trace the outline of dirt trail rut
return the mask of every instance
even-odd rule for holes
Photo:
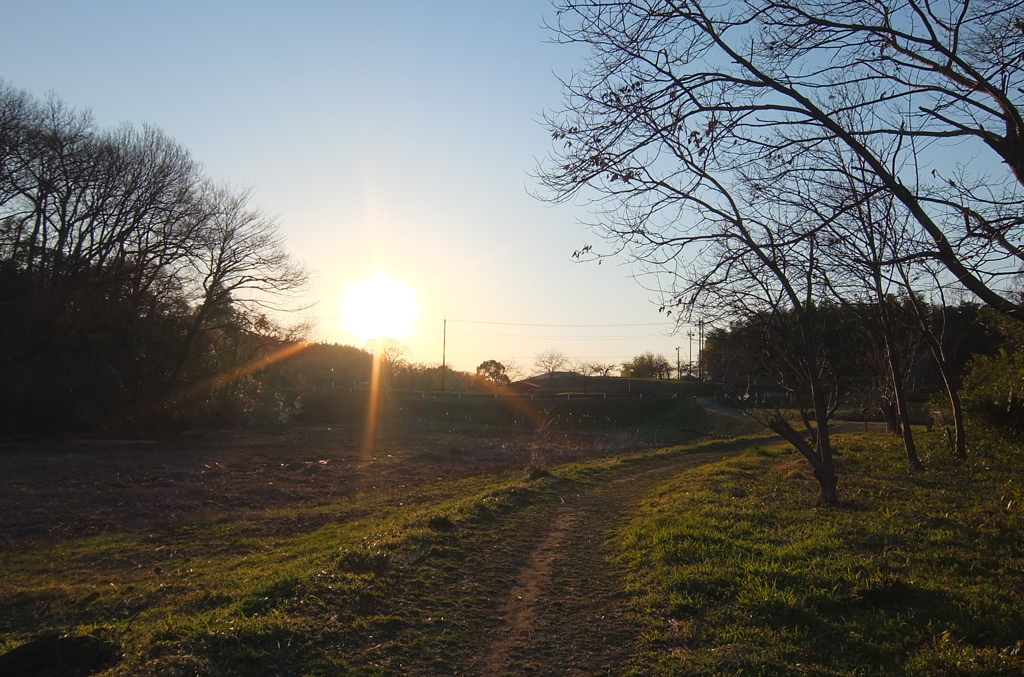
[[[573,493],[561,496],[551,509],[554,513],[547,531],[533,545],[528,564],[521,569],[503,607],[497,613],[503,622],[491,633],[490,644],[478,661],[476,675],[554,675],[578,677],[619,674],[636,648],[637,638],[625,614],[627,601],[622,592],[622,571],[615,559],[614,536],[636,506],[655,486],[686,470],[724,457],[729,451],[720,451],[680,458],[657,468],[623,470],[621,476],[606,478],[592,484],[574,485]]]

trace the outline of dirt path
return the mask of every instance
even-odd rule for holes
[[[698,397],[694,399],[700,406],[708,410],[721,414],[729,416],[742,418],[744,414],[736,410],[721,405],[715,402],[715,400],[709,397]]]
[[[555,512],[549,529],[534,544],[528,565],[521,569],[506,601],[498,613],[503,622],[492,634],[490,644],[477,663],[479,675],[553,675],[577,677],[619,674],[636,648],[637,639],[626,615],[626,597],[623,593],[623,571],[615,560],[616,550],[614,539],[619,528],[631,517],[637,503],[645,498],[657,485],[688,469],[723,458],[730,450],[721,450],[711,453],[678,458],[657,468],[623,470],[619,475],[577,488],[576,493],[561,496],[551,509]]]

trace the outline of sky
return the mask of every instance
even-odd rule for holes
[[[554,348],[574,360],[620,363],[648,350],[685,363],[692,349],[687,326],[673,336],[674,323],[658,312],[658,294],[645,288],[626,260],[578,263],[571,254],[586,244],[601,246],[600,238],[582,225],[589,217],[584,204],[553,205],[533,197],[540,187],[533,175],[552,145],[541,116],[562,104],[561,81],[585,64],[583,49],[553,43],[544,23],[555,19],[550,0],[393,0],[385,4],[344,0],[177,0],[172,3],[89,0],[0,0],[7,32],[0,44],[0,79],[39,98],[53,93],[74,109],[90,109],[101,129],[124,124],[157,126],[189,150],[211,179],[253,192],[253,204],[277,218],[291,254],[312,272],[311,287],[288,322],[312,321],[312,339],[364,347],[365,340],[342,325],[345,291],[380,272],[413,291],[419,309],[414,333],[403,338],[407,360],[473,371],[484,360],[495,359],[530,374],[538,354]]]

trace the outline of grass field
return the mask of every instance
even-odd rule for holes
[[[841,506],[822,507],[803,461],[765,436],[702,440],[645,450],[636,435],[488,432],[475,426],[471,431],[418,430],[383,434],[376,449],[367,453],[353,430],[304,430],[271,437],[228,437],[143,445],[5,445],[0,520],[0,653],[49,635],[64,637],[62,665],[44,668],[47,675],[717,675],[1020,675],[1024,630],[1024,542],[1021,537],[1022,476],[1019,450],[995,441],[978,443],[968,464],[953,464],[939,450],[944,442],[921,432],[928,471],[905,473],[893,439],[850,433],[839,438]],[[680,409],[667,427],[750,434],[743,421]],[[523,471],[540,453],[548,473]]]
[[[842,504],[825,508],[809,499],[814,490],[807,468],[791,453],[776,447],[690,471],[661,486],[621,535],[621,556],[628,562],[634,613],[644,627],[645,649],[639,674],[865,675],[1024,675],[1024,545],[1021,500],[1023,487],[1019,448],[1006,456],[996,445],[960,465],[945,459],[940,433],[917,436],[928,449],[926,472],[910,473],[900,467],[898,443],[889,437],[847,434],[838,440]]]

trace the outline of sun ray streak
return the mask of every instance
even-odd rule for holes
[[[373,355],[367,416],[364,444],[364,453],[370,453],[376,450],[377,436],[377,430],[379,418],[380,386],[381,363],[382,357],[379,348],[375,348]]]

